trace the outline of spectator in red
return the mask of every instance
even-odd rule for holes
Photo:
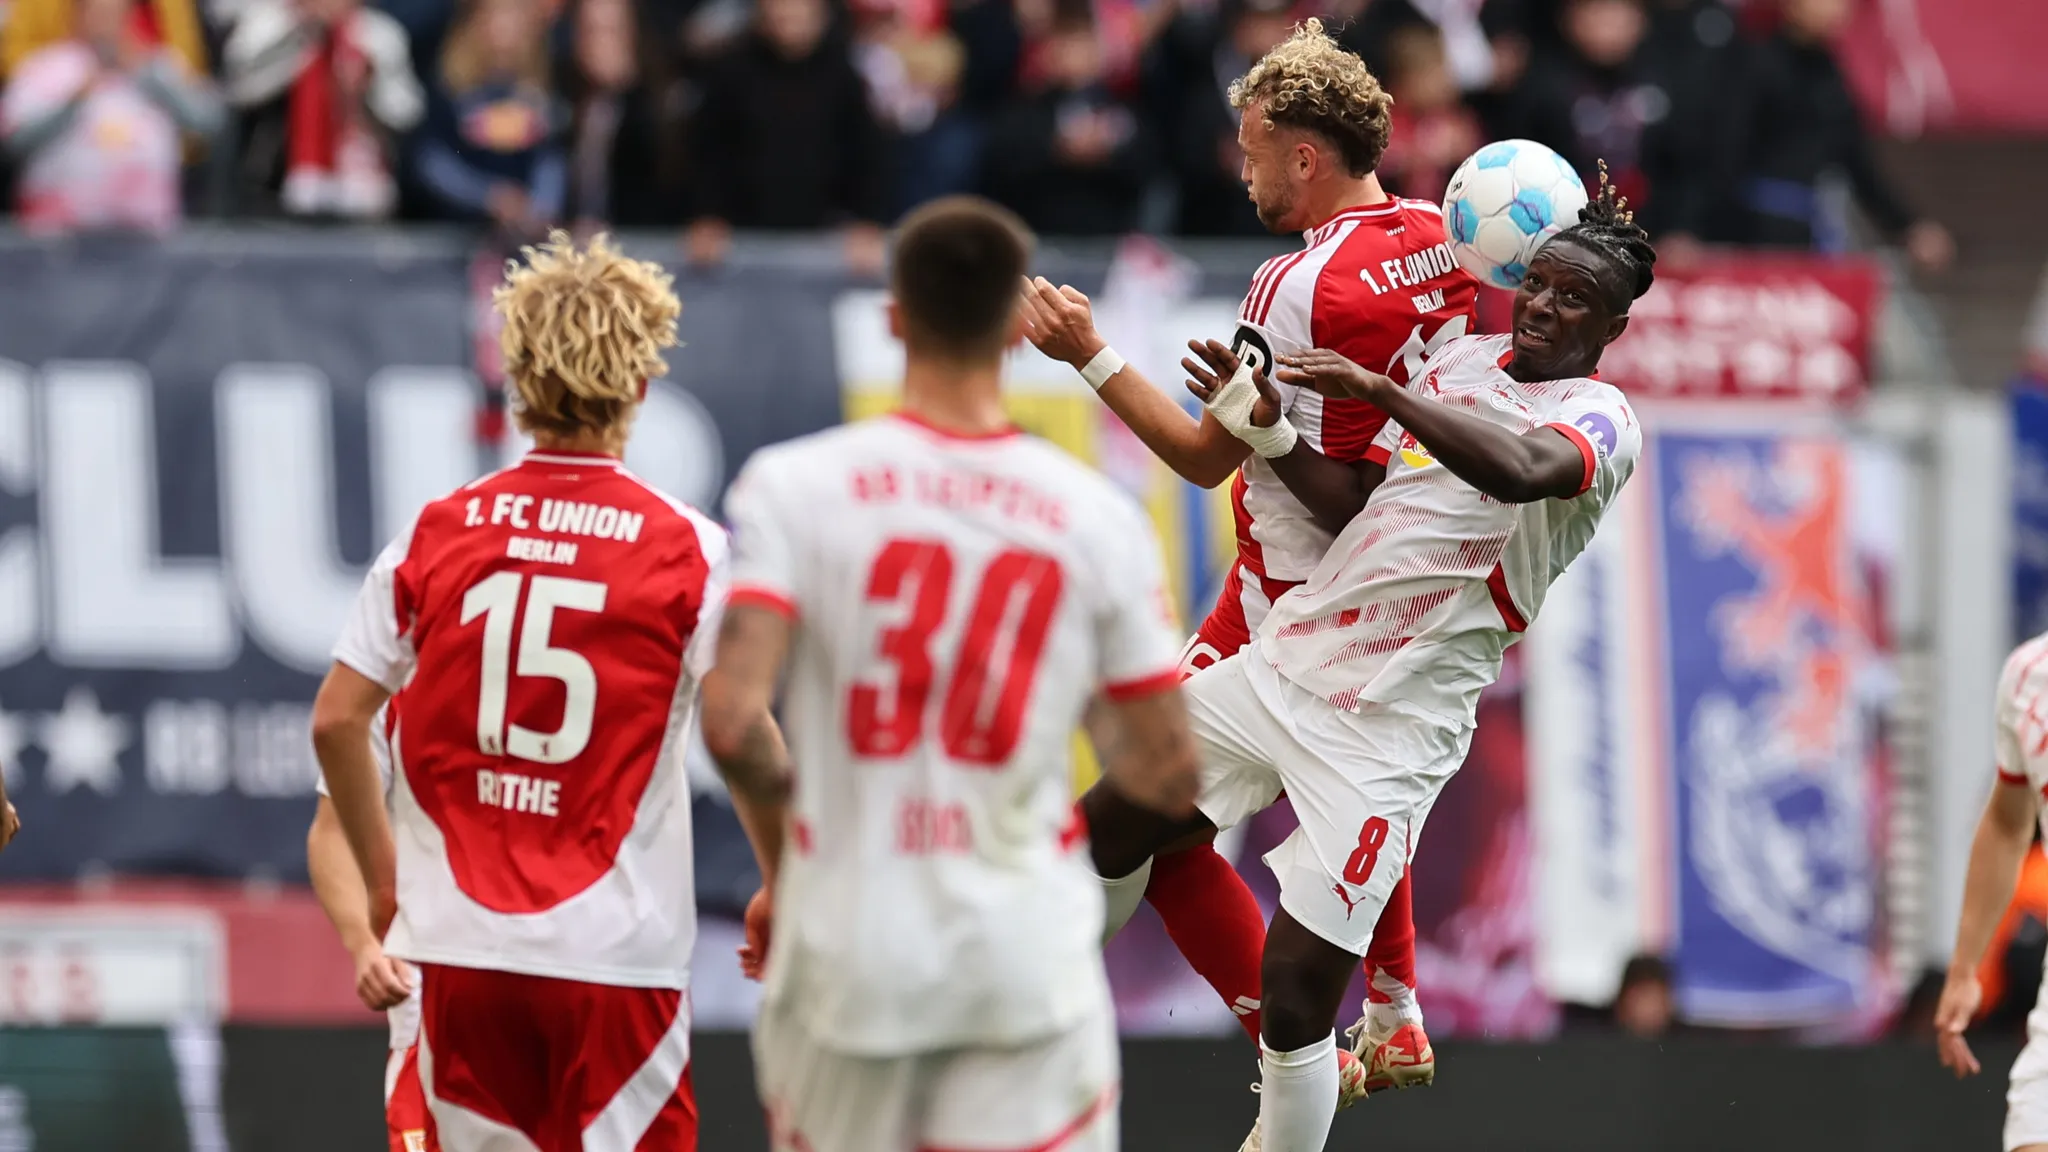
[[[247,190],[290,215],[377,219],[391,214],[398,201],[393,169],[398,136],[416,126],[424,111],[424,95],[413,71],[407,35],[395,19],[356,0],[253,0],[240,14],[224,48],[224,80],[231,102],[245,110],[241,165]]]
[[[1395,100],[1392,137],[1378,169],[1383,185],[1394,195],[1441,202],[1451,173],[1483,143],[1478,119],[1462,101],[1447,58],[1442,34],[1432,25],[1410,25],[1393,32],[1386,50],[1388,67],[1384,85]]]
[[[696,127],[696,151],[708,160],[698,167],[698,212],[685,240],[692,261],[711,264],[725,258],[733,227],[796,230],[840,227],[849,266],[862,274],[879,273],[885,255],[881,227],[890,201],[883,141],[846,37],[833,31],[826,0],[759,0],[755,31],[720,60],[706,79]]]
[[[586,234],[607,224],[623,227],[675,227],[685,219],[687,190],[684,173],[682,91],[656,38],[641,24],[631,0],[577,0],[571,11],[572,43],[563,88],[571,110],[568,153],[567,216]]]
[[[1954,241],[1941,224],[1918,215],[1877,166],[1867,130],[1831,46],[1852,15],[1851,0],[1783,0],[1781,27],[1753,47],[1745,81],[1727,88],[1738,104],[1734,118],[1742,129],[1743,150],[1733,199],[1713,238],[1749,245],[1834,250],[1846,245],[1846,227],[1821,193],[1822,181],[1834,176],[1846,182],[1856,204],[1887,239],[1902,242],[1913,262],[1926,272],[1944,269],[1954,258]]]
[[[989,140],[984,175],[989,195],[1013,208],[1037,233],[1055,235],[1105,235],[1134,229],[1153,159],[1146,129],[1132,108],[1107,88],[1104,56],[1086,0],[1063,0],[1042,46],[1043,78],[996,121]]]
[[[1248,197],[1242,177],[1243,153],[1237,142],[1238,113],[1228,105],[1227,90],[1232,78],[1246,74],[1252,64],[1287,37],[1294,23],[1292,0],[1227,0],[1220,10],[1183,12],[1156,43],[1147,67],[1147,102],[1155,122],[1160,128],[1178,184],[1178,232],[1203,236],[1268,236]]]
[[[489,222],[511,237],[531,237],[562,216],[566,191],[566,166],[559,137],[560,109],[551,89],[546,37],[547,11],[540,0],[468,0],[449,32],[442,54],[440,84],[430,96],[427,116],[416,145],[417,174],[439,215],[449,219]]]
[[[133,21],[131,0],[77,0],[69,38],[40,48],[21,61],[0,97],[0,138],[19,167],[17,211],[25,228],[47,232],[106,229],[166,232],[181,218],[180,186],[185,134],[210,135],[221,123],[220,101],[208,82],[191,74],[173,51],[145,40]]]

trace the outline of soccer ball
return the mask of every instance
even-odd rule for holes
[[[1450,248],[1461,266],[1485,283],[1510,290],[1519,286],[1526,273],[1527,262],[1547,239],[1578,221],[1578,212],[1589,203],[1584,184],[1568,162],[1551,149],[1534,141],[1515,139],[1488,144],[1469,157],[1450,178],[1443,207]]]

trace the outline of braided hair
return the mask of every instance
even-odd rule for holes
[[[1611,182],[1605,160],[1599,160],[1599,186],[1596,195],[1579,214],[1579,222],[1559,233],[1555,239],[1568,239],[1605,258],[1618,274],[1618,282],[1609,284],[1617,312],[1625,314],[1630,303],[1645,294],[1653,283],[1656,254],[1646,231],[1635,222],[1625,197],[1620,195]]]

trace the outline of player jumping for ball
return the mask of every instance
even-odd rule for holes
[[[1479,692],[1498,677],[1503,654],[1539,610],[1551,581],[1579,554],[1632,472],[1642,441],[1632,410],[1619,390],[1591,378],[1604,348],[1626,329],[1629,306],[1651,286],[1654,251],[1604,177],[1599,194],[1576,223],[1540,248],[1513,300],[1513,334],[1448,341],[1406,387],[1323,348],[1278,357],[1280,381],[1370,402],[1390,416],[1372,448],[1367,502],[1303,585],[1278,599],[1248,647],[1187,681],[1190,718],[1205,761],[1198,818],[1168,822],[1100,789],[1085,804],[1098,861],[1110,876],[1127,875],[1157,850],[1202,830],[1230,827],[1287,794],[1301,827],[1266,857],[1282,889],[1263,955],[1263,1071],[1259,1121],[1244,1148],[1266,1152],[1314,1152],[1324,1147],[1340,1087],[1333,1028],[1348,979],[1413,851],[1436,796],[1467,755]],[[1214,369],[1189,361],[1193,390],[1233,433],[1259,439],[1284,422],[1281,393],[1220,343],[1205,349]],[[1297,439],[1288,459],[1339,484],[1361,470],[1323,456]]]
[[[1270,368],[1274,357],[1325,347],[1405,382],[1428,352],[1469,331],[1477,284],[1451,257],[1439,206],[1387,196],[1374,172],[1388,143],[1391,100],[1357,56],[1343,50],[1310,19],[1231,87],[1249,197],[1269,230],[1304,234],[1305,247],[1261,266],[1239,312],[1235,354]],[[1239,552],[1215,606],[1183,652],[1182,670],[1189,674],[1237,652],[1261,626],[1273,602],[1310,575],[1336,535],[1358,514],[1379,471],[1367,455],[1387,416],[1366,400],[1277,384],[1286,421],[1239,438],[1212,415],[1196,421],[1119,357],[1096,332],[1085,295],[1040,279],[1026,284],[1032,340],[1044,353],[1078,368],[1114,412],[1165,462],[1189,481],[1211,488],[1231,476]],[[1263,917],[1254,897],[1204,832],[1109,884],[1111,932],[1134,912],[1141,895],[1155,907],[1179,949],[1258,1040]],[[1400,877],[1366,954],[1369,1000],[1353,1058],[1343,1061],[1344,1104],[1371,1090],[1431,1082],[1435,1062],[1415,993],[1415,948],[1408,878]]]

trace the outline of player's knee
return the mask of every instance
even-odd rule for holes
[[[1151,857],[1152,849],[1134,819],[1135,808],[1102,782],[1098,781],[1082,797],[1079,807],[1088,829],[1091,855],[1097,875],[1107,880],[1117,880],[1130,875]]]
[[[1271,937],[1261,967],[1261,1032],[1267,1046],[1276,1051],[1292,1051],[1312,1044],[1330,1034],[1335,1025],[1336,1012],[1357,959],[1346,957],[1341,966],[1334,965],[1330,956],[1302,954],[1284,947],[1276,948]]]

